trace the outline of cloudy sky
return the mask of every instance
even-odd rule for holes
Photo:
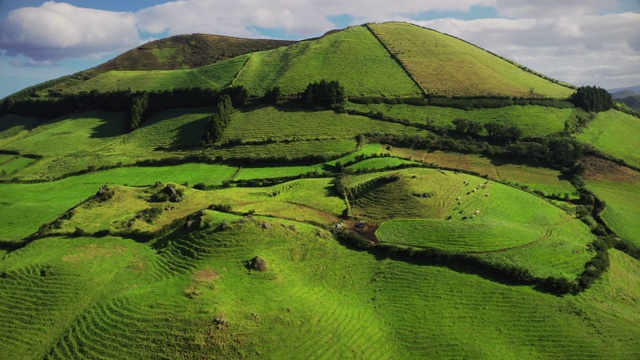
[[[553,77],[578,85],[597,85],[608,89],[640,85],[640,0],[454,0],[450,1],[434,0],[181,0],[70,0],[64,1],[0,0],[0,98],[30,85],[92,67],[144,42],[176,34],[205,33],[245,37],[300,39],[317,36],[329,30],[367,22],[408,21],[459,37]]]

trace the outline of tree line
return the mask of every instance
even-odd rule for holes
[[[73,94],[58,98],[31,98],[16,100],[10,97],[4,100],[0,106],[0,114],[12,113],[16,115],[49,118],[53,118],[81,111],[93,110],[133,112],[134,108],[141,115],[140,124],[144,121],[145,115],[155,111],[176,108],[209,107],[217,103],[221,96],[228,95],[235,107],[242,106],[248,101],[249,93],[244,87],[238,86],[217,90],[208,88],[196,87],[156,91],[145,91],[117,90],[105,92],[92,91]]]

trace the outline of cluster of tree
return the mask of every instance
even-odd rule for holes
[[[133,131],[139,127],[141,123],[145,120],[149,113],[148,108],[148,93],[140,93],[133,96],[131,107],[127,121],[129,130]]]
[[[230,96],[225,94],[219,100],[214,111],[209,118],[207,122],[207,126],[205,131],[204,142],[210,145],[220,141],[224,131],[229,124],[234,110]]]
[[[133,92],[129,90],[120,90],[105,92],[92,91],[69,95],[58,98],[28,98],[17,101],[5,100],[0,108],[0,113],[10,113],[18,115],[48,118],[58,117],[80,111],[94,110],[113,111],[130,111],[135,99],[146,95],[146,103],[145,112],[149,112],[174,108],[207,107],[216,102],[224,95],[228,95],[233,105],[237,107],[242,106],[248,101],[248,91],[242,87],[231,87],[220,90],[196,87],[156,91],[141,91]]]
[[[599,112],[611,109],[614,105],[612,96],[604,89],[594,86],[583,86],[578,88],[576,92],[570,97],[570,101],[577,107],[579,107],[589,112]]]
[[[272,89],[267,91],[262,98],[262,101],[269,104],[277,104],[282,98],[283,97],[282,92],[279,86],[274,86]]]
[[[523,135],[523,131],[516,126],[512,125],[506,125],[495,122],[489,122],[484,124],[484,128],[490,141],[497,142],[506,142],[508,143],[515,142],[521,139]]]
[[[539,142],[520,142],[511,144],[506,147],[509,155],[520,160],[537,165],[545,165],[557,169],[563,170],[572,168],[583,156],[582,147],[573,137],[549,136],[544,138]]]
[[[345,94],[344,87],[337,81],[330,81],[322,80],[319,82],[310,83],[307,87],[302,95],[302,100],[305,105],[322,108],[329,109],[337,107],[345,103]]]

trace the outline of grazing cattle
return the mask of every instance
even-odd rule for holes
[[[486,193],[485,196],[488,197],[489,195],[489,193]]]

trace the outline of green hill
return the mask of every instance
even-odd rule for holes
[[[0,341],[0,359],[292,358],[413,359],[487,358],[636,359],[640,349],[640,228],[640,175],[635,149],[638,119],[622,108],[592,114],[566,99],[575,90],[449,35],[403,23],[359,25],[295,43],[196,35],[175,37],[142,46],[84,74],[27,89],[0,102]]]
[[[405,66],[407,70],[428,94],[450,96],[477,96],[542,97],[567,98],[574,90],[553,81],[512,62],[508,61],[466,42],[433,30],[425,29],[414,25],[401,23],[368,24],[368,26],[381,40],[389,50]]]

